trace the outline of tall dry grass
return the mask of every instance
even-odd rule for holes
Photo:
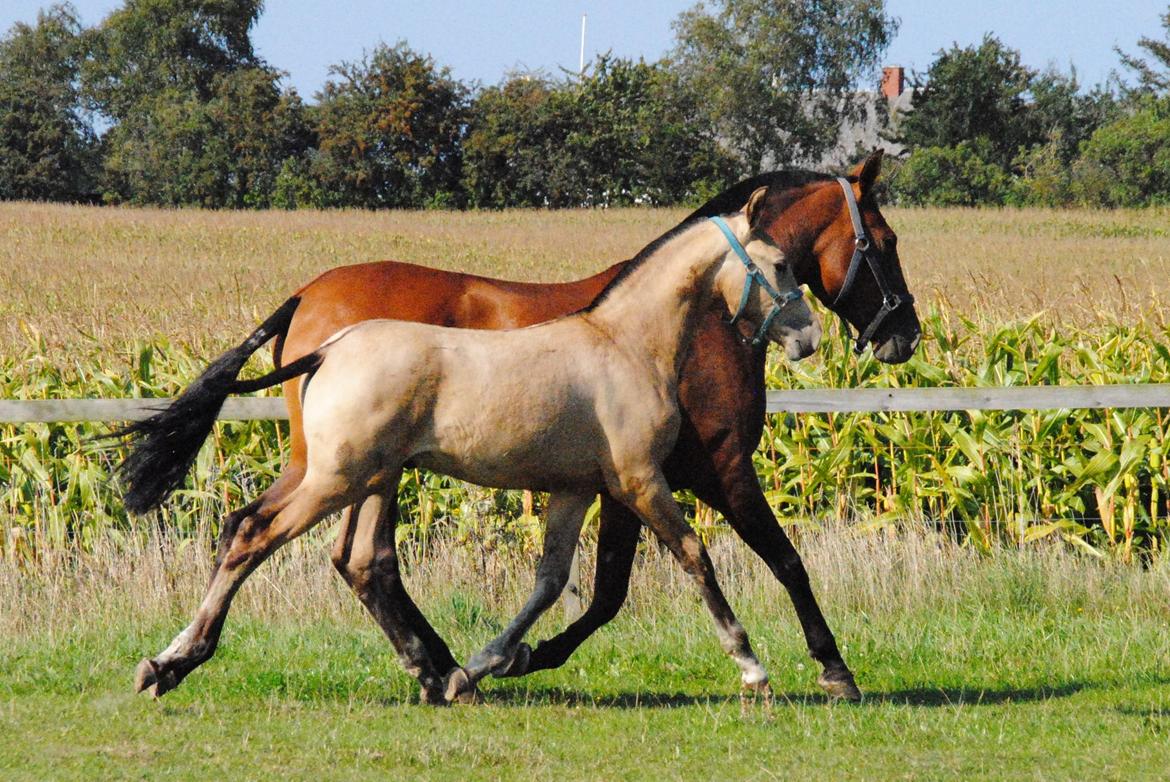
[[[1147,619],[1170,620],[1170,558],[1163,556],[1142,569],[1080,557],[1068,548],[1053,545],[1021,550],[1003,549],[988,557],[950,537],[915,528],[898,533],[871,534],[842,524],[814,532],[797,532],[796,539],[820,601],[839,616],[884,618],[976,609],[981,601],[1060,613],[1130,611]],[[178,632],[197,606],[212,569],[212,537],[207,529],[192,537],[156,531],[107,538],[91,550],[56,548],[18,567],[0,567],[0,637],[63,637],[97,627],[154,624],[169,617]],[[268,621],[368,621],[363,609],[327,560],[333,525],[327,525],[289,544],[255,572],[232,606],[233,615]],[[473,596],[499,617],[509,617],[519,609],[531,590],[535,557],[511,549],[486,551],[438,538],[426,550],[406,545],[401,555],[409,590],[440,623],[458,595]],[[643,546],[634,570],[626,611],[641,621],[665,621],[665,617],[689,617],[698,633],[707,629],[695,587],[670,556],[654,546]],[[757,622],[789,615],[787,594],[758,557],[727,533],[712,540],[711,551],[724,591]],[[581,549],[586,594],[590,591],[594,566],[592,544]],[[561,611],[550,611],[534,637],[563,627]]]

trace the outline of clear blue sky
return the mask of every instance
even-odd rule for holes
[[[427,52],[462,80],[496,84],[511,69],[577,69],[581,13],[588,13],[586,57],[611,49],[615,55],[656,59],[673,45],[671,23],[692,0],[549,0],[539,3],[503,2],[352,0],[321,2],[313,0],[270,0],[253,34],[258,52],[271,64],[290,73],[289,82],[308,99],[323,85],[330,64],[355,59],[379,41],[407,40],[415,49]],[[1083,84],[1092,85],[1120,66],[1113,46],[1135,53],[1141,35],[1161,37],[1159,15],[1170,9],[1170,0],[1081,0],[887,0],[888,11],[901,19],[901,28],[884,60],[924,72],[940,48],[977,43],[986,31],[994,33],[1006,44],[1021,51],[1025,63],[1037,68],[1075,65]],[[33,21],[43,0],[4,0],[0,7],[0,31],[17,21]],[[95,24],[121,3],[117,0],[73,0],[85,24]]]

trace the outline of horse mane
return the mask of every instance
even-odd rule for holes
[[[809,170],[797,169],[788,169],[763,173],[740,182],[714,196],[686,217],[678,224],[654,240],[637,253],[609,282],[598,294],[591,303],[578,311],[583,312],[591,311],[604,301],[613,290],[620,285],[648,258],[665,244],[699,220],[714,216],[734,213],[742,209],[753,192],[760,187],[778,188],[782,192],[798,189],[814,183],[834,180],[833,176]]]

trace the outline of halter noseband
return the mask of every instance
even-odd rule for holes
[[[880,257],[875,251],[867,235],[851,185],[846,178],[840,177],[836,179],[844,192],[855,235],[855,247],[843,286],[830,306],[834,311],[852,288],[860,268],[862,259],[866,261],[873,274],[883,298],[881,307],[870,323],[858,336],[854,348],[856,354],[861,354],[884,320],[900,306],[913,303],[914,299],[908,292],[903,296],[892,292],[885,275],[881,268]]]
[[[753,282],[757,283],[772,299],[772,307],[764,318],[750,342],[754,346],[758,346],[765,341],[767,331],[773,320],[785,306],[804,297],[799,289],[793,289],[783,293],[779,292],[767,279],[760,268],[753,262],[742,245],[722,218],[716,216],[707,218],[716,225],[723,234],[732,249],[747,269],[743,290],[737,310],[728,323],[734,324],[744,312],[750,297]]]

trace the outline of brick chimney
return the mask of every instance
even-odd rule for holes
[[[895,100],[903,93],[905,86],[904,68],[901,66],[885,66],[883,70],[880,90],[882,95],[889,101]]]

